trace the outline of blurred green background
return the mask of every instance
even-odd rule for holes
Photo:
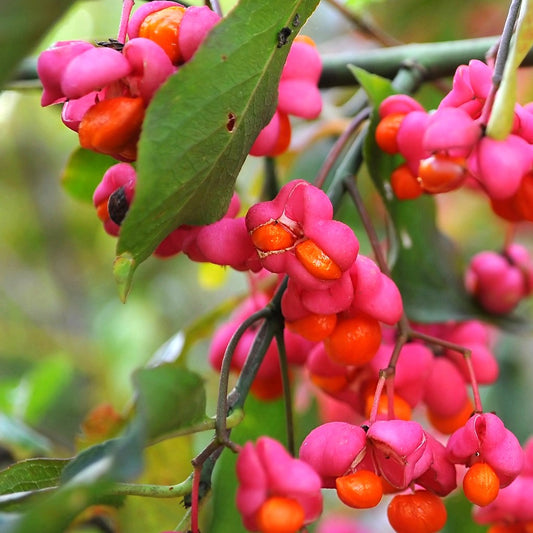
[[[42,455],[69,457],[75,453],[82,421],[93,407],[107,402],[122,412],[130,403],[132,370],[147,363],[158,348],[176,333],[231,296],[246,291],[246,276],[198,265],[181,256],[166,260],[149,259],[138,271],[127,304],[120,303],[111,270],[115,243],[102,229],[92,206],[70,197],[61,187],[61,176],[70,155],[77,146],[77,136],[61,124],[59,107],[40,108],[40,90],[34,83],[10,83],[0,95],[0,441],[2,462]],[[359,13],[396,38],[406,43],[497,35],[503,24],[508,3],[500,1],[381,0],[372,2],[351,0],[347,5],[363,8]],[[533,366],[530,359],[531,335],[520,336],[502,335],[497,346],[502,378],[490,391],[483,391],[486,410],[495,410],[523,442],[532,433],[533,421]],[[441,201],[440,224],[457,242],[467,256],[483,248],[499,249],[505,237],[506,227],[492,217],[485,204],[470,193],[454,193]],[[121,5],[120,0],[77,1],[35,49],[34,55],[55,41],[71,39],[103,40],[116,35]],[[326,108],[318,124],[298,126],[295,132],[296,147],[312,134],[323,135],[314,154],[283,157],[279,164],[280,177],[285,180],[297,168],[316,172],[330,142],[325,130],[343,115],[340,104],[350,96],[350,90],[331,90],[325,94]],[[323,53],[376,46],[327,2],[323,2],[303,32],[313,36]],[[190,473],[190,454],[206,440],[202,438],[173,440],[156,446],[147,451],[147,481],[154,483],[178,483]],[[174,529],[184,511],[178,501],[140,501],[136,499],[122,509],[120,530],[129,533]],[[203,375],[208,385],[210,413],[214,410],[216,379],[206,363],[207,338],[196,343],[189,357],[189,366]],[[260,160],[248,161],[237,183],[247,202],[259,190],[263,169]],[[462,510],[448,531],[480,531],[468,521],[469,506],[457,501]],[[374,512],[361,517],[375,531],[389,531],[381,515]],[[429,108],[437,102],[441,93],[432,87],[422,90],[420,96]],[[531,100],[531,73],[524,72],[520,100]],[[381,214],[375,193],[366,185],[366,197],[375,216]],[[518,228],[518,239],[531,245],[531,227],[527,225]],[[231,531],[220,524],[209,527],[213,531]],[[344,206],[342,213],[354,218]],[[1,43],[4,54],[9,43]],[[530,315],[529,304],[522,311]]]

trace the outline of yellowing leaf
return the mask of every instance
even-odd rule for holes
[[[203,263],[199,265],[198,276],[199,283],[202,288],[209,290],[215,290],[223,286],[228,277],[228,273],[225,267],[208,263]]]

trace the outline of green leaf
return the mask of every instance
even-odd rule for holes
[[[503,140],[509,135],[512,129],[517,92],[517,71],[521,63],[533,45],[533,4],[527,0],[523,0],[520,7],[520,12],[515,33],[513,37],[504,70],[502,82],[497,92],[486,131],[487,135],[498,140]]]
[[[423,323],[477,318],[493,322],[508,329],[520,329],[526,323],[517,317],[510,316],[497,318],[484,312],[473,300],[465,289],[462,274],[464,267],[462,258],[454,244],[437,228],[435,200],[431,195],[424,195],[414,200],[398,200],[392,191],[390,180],[391,173],[401,162],[400,157],[389,155],[380,150],[375,141],[375,132],[379,119],[377,110],[382,100],[395,92],[390,81],[357,68],[351,68],[354,74],[367,93],[374,109],[364,147],[364,157],[371,177],[380,194],[392,221],[393,229],[393,240],[390,260],[392,264],[392,276],[402,295],[405,312],[410,320]]]
[[[184,368],[170,364],[164,364],[153,368],[139,369],[134,376],[134,382],[138,393],[137,406],[138,414],[145,425],[147,439],[151,441],[158,440],[174,431],[186,428],[206,419],[205,410],[206,400],[203,382],[200,376]]]
[[[87,485],[66,485],[49,496],[39,501],[26,513],[20,516],[10,524],[9,521],[6,528],[1,530],[5,533],[25,533],[37,531],[41,533],[56,533],[65,531],[74,518],[87,507],[105,501],[106,488],[110,485],[100,482]]]
[[[0,436],[4,445],[9,445],[37,454],[45,454],[49,452],[52,447],[51,443],[48,438],[38,432],[27,425],[22,421],[15,417],[0,413]]]
[[[4,495],[19,492],[29,491],[52,487],[59,485],[59,481],[63,470],[70,460],[66,459],[47,459],[40,458],[25,460],[17,463],[0,472],[0,494]]]
[[[32,51],[46,32],[72,4],[71,0],[25,0],[24,2],[12,1],[5,1],[0,3],[0,88],[9,79],[18,63]]]
[[[100,182],[105,172],[113,165],[118,162],[112,157],[94,152],[80,147],[71,154],[61,178],[62,185],[71,196],[79,200],[92,204],[92,197],[95,189]]]
[[[318,0],[272,0],[268,2],[242,0],[211,32],[194,57],[161,87],[148,109],[139,146],[138,177],[135,200],[123,223],[117,247],[117,255],[134,259],[129,265],[133,271],[172,230],[183,224],[209,224],[220,218],[227,209],[237,175],[258,133],[269,121],[275,110],[279,77],[294,36],[318,4]],[[278,34],[284,27],[290,30],[287,44],[279,46]],[[132,280],[121,271],[121,280]]]
[[[31,425],[35,425],[47,411],[68,384],[72,378],[73,370],[72,363],[62,356],[50,357],[43,361],[38,362],[32,370],[24,376],[19,389],[23,390],[19,404],[24,408],[20,412],[26,422]]]

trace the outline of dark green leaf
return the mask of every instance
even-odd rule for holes
[[[318,0],[273,0],[269,2],[242,0],[212,31],[193,59],[168,80],[156,95],[147,112],[139,147],[138,176],[135,201],[122,226],[117,249],[116,277],[123,298],[128,291],[133,271],[173,229],[182,224],[210,224],[223,215],[230,200],[237,175],[258,133],[267,124],[275,110],[279,77],[294,36],[318,4]],[[284,28],[289,28],[291,33],[286,45],[278,46],[278,34]],[[299,24],[293,23],[297,13]]]
[[[92,203],[92,197],[95,189],[101,180],[103,175],[109,167],[117,163],[112,157],[94,152],[83,148],[77,148],[71,155],[62,176],[62,184],[69,194],[75,198],[85,202]]]
[[[169,364],[164,364],[156,367],[138,370],[134,376],[134,380],[138,394],[137,403],[138,414],[145,425],[147,439],[154,441],[177,430],[186,428],[205,419],[205,392],[202,379],[198,375],[183,368]]]
[[[390,81],[357,68],[351,69],[367,93],[374,109],[364,148],[364,155],[370,175],[381,196],[392,221],[394,236],[391,256],[392,276],[402,295],[405,310],[408,318],[416,322],[442,322],[450,320],[484,319],[510,329],[519,329],[526,323],[520,319],[512,316],[497,318],[484,312],[473,300],[465,289],[462,274],[464,267],[463,259],[455,246],[437,227],[435,202],[433,196],[425,195],[414,200],[398,200],[393,193],[390,183],[391,172],[402,162],[398,156],[391,156],[380,150],[375,141],[375,132],[379,119],[377,110],[381,101],[395,92]]]
[[[69,0],[25,0],[24,2],[12,1],[4,1],[0,3],[0,88],[9,79],[18,63],[32,51],[46,32],[73,3]]]
[[[19,492],[28,491],[57,486],[63,470],[70,460],[67,459],[28,459],[15,464],[0,472],[0,495],[9,494]]]

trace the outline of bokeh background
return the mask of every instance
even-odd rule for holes
[[[89,412],[98,405],[109,404],[120,413],[130,405],[132,394],[131,373],[148,362],[166,341],[233,297],[247,292],[246,275],[190,262],[186,257],[147,261],[139,268],[127,304],[120,302],[111,269],[116,241],[103,231],[92,206],[70,196],[62,186],[62,174],[72,151],[77,147],[77,136],[61,124],[59,107],[41,108],[38,82],[12,80],[0,94],[0,462],[5,466],[15,460],[43,455],[66,457],[74,455],[82,442],[80,427]],[[425,42],[497,35],[503,26],[508,2],[483,0],[391,0],[371,1],[347,1],[345,7],[360,9],[356,14],[401,42]],[[499,337],[497,351],[501,367],[500,382],[483,393],[486,409],[496,411],[523,442],[533,431],[533,365],[531,361],[531,332],[503,335]],[[293,151],[277,162],[281,181],[294,177],[313,178],[334,138],[344,124],[343,107],[353,93],[353,88],[325,90],[324,115],[313,124],[296,124]],[[439,199],[441,228],[454,239],[467,257],[482,249],[501,248],[508,229],[491,214],[484,201],[465,191]],[[121,0],[78,1],[36,47],[33,56],[59,39],[105,40],[117,34]],[[365,35],[332,4],[324,1],[303,32],[313,37],[324,54],[379,46]],[[108,526],[128,533],[160,531],[174,528],[184,512],[178,501],[145,501],[138,498],[127,503],[116,515],[103,513]],[[177,483],[189,474],[191,453],[205,443],[205,437],[168,441],[147,450],[146,480],[152,483]],[[188,353],[188,365],[206,378],[210,413],[214,411],[216,377],[206,362],[209,327]],[[244,166],[237,184],[246,205],[260,189],[265,167],[259,159],[251,159]],[[469,506],[457,497],[448,531],[484,531],[469,522]],[[213,503],[214,521],[205,525],[206,531],[236,531],[222,515],[221,504]],[[370,531],[389,531],[380,512],[360,515]],[[526,69],[521,77],[520,98],[523,103],[532,99],[533,73]],[[431,109],[442,95],[438,87],[429,86],[420,91],[420,99]],[[376,219],[382,215],[377,197],[370,184],[363,184],[366,199]],[[517,239],[531,246],[532,227],[529,223],[519,227]],[[343,206],[342,213],[357,229],[359,224],[348,206]],[[269,405],[266,418],[278,416],[278,405]],[[299,149],[312,143],[313,150],[301,156]],[[520,313],[531,316],[530,304],[524,304]],[[365,250],[365,237],[358,232]],[[94,531],[106,531],[93,524]]]

